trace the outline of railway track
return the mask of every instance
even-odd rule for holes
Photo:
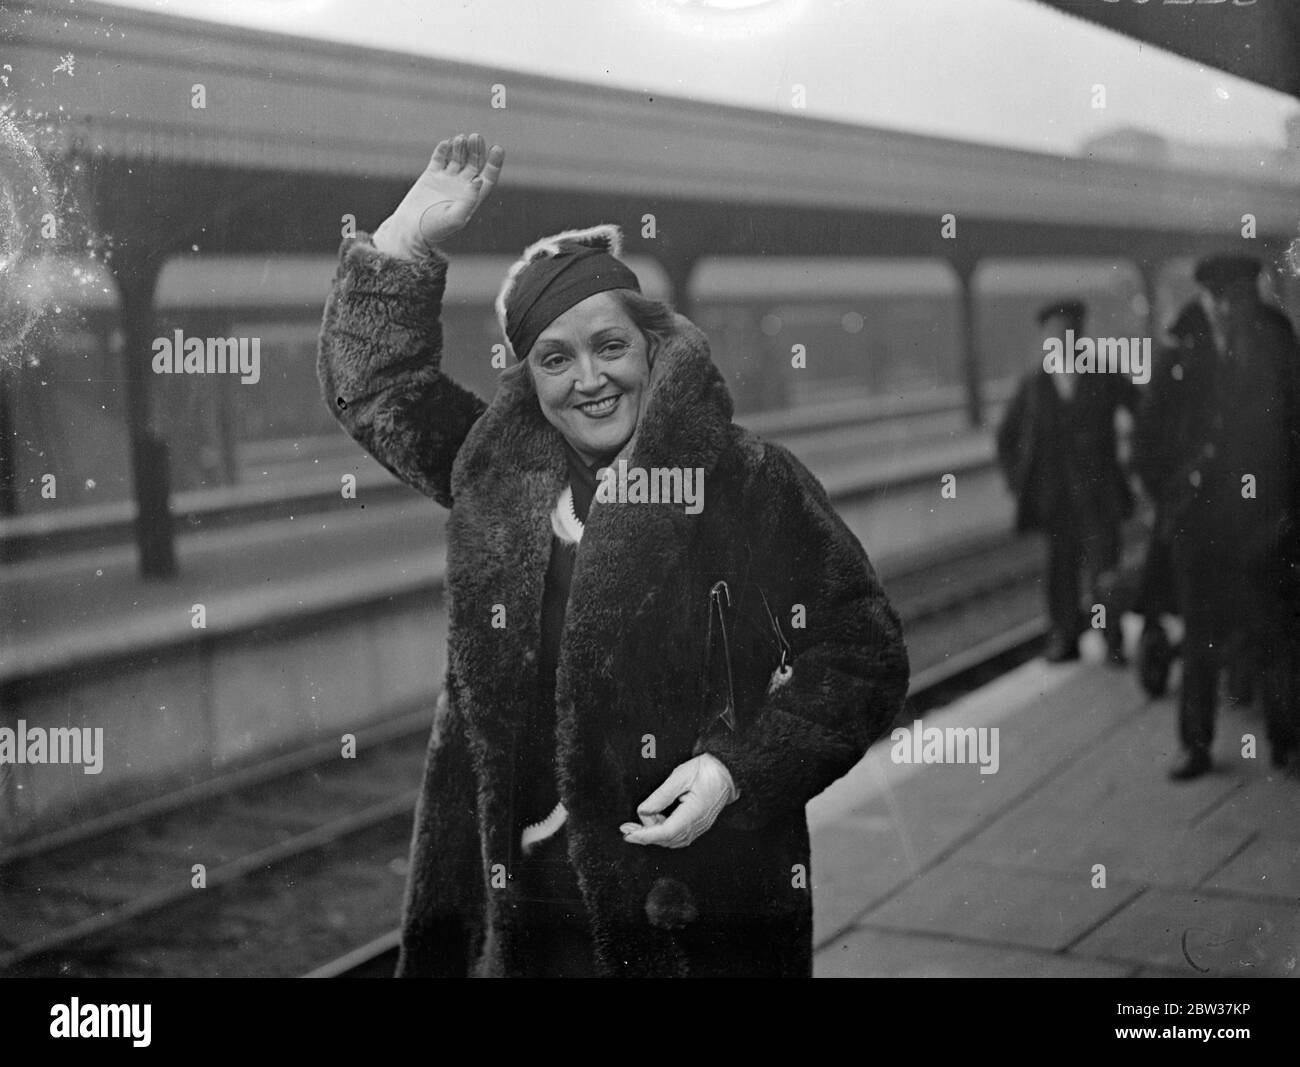
[[[357,758],[341,759],[337,748],[310,751],[66,832],[34,840],[0,856],[0,976],[281,976],[364,977],[391,974],[397,948],[392,923],[400,908],[411,822],[428,733],[427,712],[358,737]],[[997,541],[889,578],[886,584],[904,622],[914,670],[908,715],[923,711],[1028,654],[1043,631],[1036,580],[1042,561],[1021,542]]]

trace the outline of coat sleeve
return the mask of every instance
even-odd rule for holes
[[[476,820],[476,789],[472,761],[462,720],[444,689],[431,735],[410,852],[410,869],[406,886],[397,977],[467,977],[481,949],[485,891]]]
[[[1280,531],[1280,547],[1285,558],[1300,568],[1300,341],[1289,319],[1281,311],[1273,309],[1270,316],[1274,325],[1273,343],[1275,356],[1279,360],[1282,394],[1279,399],[1286,434],[1284,462],[1289,483]]]
[[[767,549],[765,566],[789,577],[788,594],[805,608],[805,627],[786,627],[792,654],[790,680],[768,695],[752,719],[735,732],[717,725],[696,743],[696,753],[709,752],[726,764],[740,793],[724,817],[740,828],[758,828],[772,819],[800,812],[806,803],[861,760],[868,747],[892,725],[903,704],[908,687],[909,665],[900,623],[860,543],[835,512],[820,483],[783,447],[769,444],[752,506]]]
[[[343,241],[333,287],[325,306],[317,353],[317,374],[325,402],[346,431],[397,478],[445,506],[451,507],[451,469],[460,445],[486,405],[482,400],[453,381],[441,370],[442,338],[440,315],[448,260],[437,250],[418,260],[402,260],[379,252],[365,233]]]
[[[1273,325],[1272,346],[1280,367],[1283,395],[1280,399],[1283,414],[1283,423],[1287,431],[1287,464],[1295,486],[1300,486],[1300,339],[1287,316],[1273,308],[1269,317]],[[1294,492],[1288,503],[1293,512],[1300,505],[1300,494]]]
[[[1176,463],[1173,436],[1179,377],[1175,375],[1174,368],[1183,357],[1181,350],[1175,347],[1164,347],[1155,357],[1151,378],[1136,414],[1132,440],[1131,465],[1138,475],[1147,494],[1157,501],[1161,499]]]

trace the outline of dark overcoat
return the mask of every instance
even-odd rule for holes
[[[1016,529],[1021,532],[1047,528],[1053,519],[1100,529],[1115,528],[1132,513],[1133,497],[1116,454],[1115,413],[1118,407],[1137,410],[1137,389],[1126,375],[1081,373],[1069,408],[1060,401],[1051,376],[1039,367],[1023,376],[997,430],[996,440],[999,462],[1016,502]]]
[[[1248,566],[1265,565],[1296,556],[1294,510],[1300,499],[1300,353],[1290,323],[1279,310],[1263,304],[1231,321],[1226,335],[1227,359],[1219,356],[1207,317],[1195,302],[1183,310],[1172,330],[1171,342],[1160,352],[1134,433],[1134,464],[1157,503],[1162,535],[1195,553],[1200,548],[1231,554]]]
[[[620,454],[633,467],[704,468],[704,507],[689,515],[681,504],[594,503],[577,553],[556,678],[558,786],[568,814],[568,848],[592,930],[599,972],[620,976],[810,975],[811,906],[806,802],[852,767],[901,710],[909,676],[900,625],[860,544],[839,518],[821,486],[789,452],[733,424],[731,399],[700,331],[679,315],[676,333],[658,351],[637,432]],[[537,688],[540,611],[552,537],[549,514],[568,477],[561,437],[543,415],[522,367],[505,374],[489,406],[457,385],[441,370],[440,308],[447,262],[439,253],[410,263],[383,256],[364,235],[345,241],[323,323],[317,368],[326,401],[352,436],[395,474],[448,508],[449,659],[445,688],[435,716],[413,842],[399,968],[401,975],[530,974],[526,932],[516,919],[518,850],[512,829],[514,745]],[[702,838],[679,850],[625,844],[618,829],[676,765],[707,750],[729,767],[740,794]],[[768,692],[787,642],[790,680]],[[735,726],[719,715],[731,688]]]

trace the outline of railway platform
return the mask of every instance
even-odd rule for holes
[[[1300,782],[1271,768],[1259,711],[1221,703],[1211,775],[1176,785],[1165,776],[1176,755],[1174,698],[1150,700],[1128,671],[1111,670],[1086,648],[1084,662],[1052,666],[1037,658],[924,718],[923,730],[998,731],[974,735],[983,745],[949,746],[952,756],[984,755],[983,763],[916,762],[916,754],[939,756],[938,734],[882,739],[856,768],[809,805],[812,842],[817,976],[1120,977],[1300,977]],[[1244,757],[1247,736],[1255,738],[1254,758]]]

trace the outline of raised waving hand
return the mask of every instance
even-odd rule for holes
[[[382,223],[372,236],[379,251],[405,258],[415,258],[463,228],[490,194],[499,179],[505,154],[500,144],[488,149],[484,138],[478,132],[468,135],[458,134],[437,144],[428,165],[391,216]]]

